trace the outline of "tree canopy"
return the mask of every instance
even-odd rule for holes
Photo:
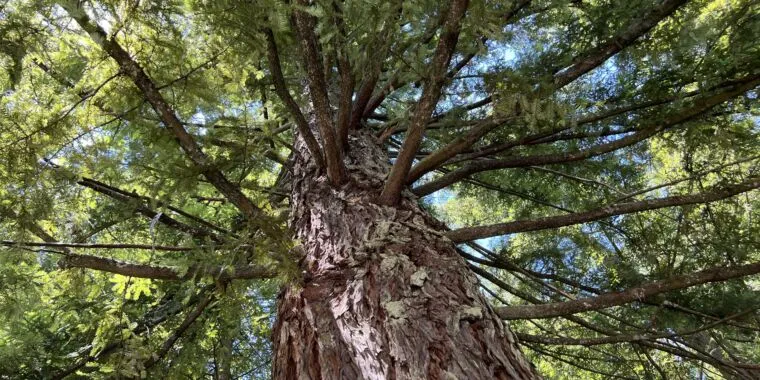
[[[448,226],[445,233],[481,280],[482,291],[518,337],[525,353],[545,378],[757,378],[760,374],[760,183],[760,104],[760,3],[750,0],[511,0],[451,0],[75,1],[7,0],[0,4],[0,322],[0,379],[163,375],[172,378],[269,378],[275,296],[282,285],[300,281],[299,244],[287,230],[293,144],[299,133],[329,180],[337,186],[347,181],[341,159],[352,130],[369,131],[383,144],[392,166],[377,203],[395,205],[403,191],[411,191],[431,214]]]

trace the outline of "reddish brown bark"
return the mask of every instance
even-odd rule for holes
[[[325,176],[316,176],[316,166],[310,162],[303,142],[298,142],[292,193],[292,227],[305,251],[300,263],[303,270],[304,283],[289,286],[279,297],[278,318],[274,328],[274,353],[273,378],[278,379],[532,379],[540,377],[522,354],[512,333],[477,290],[477,279],[467,268],[451,241],[442,235],[443,228],[418,207],[416,200],[406,191],[398,207],[384,206],[375,203],[388,169],[388,160],[369,134],[360,131],[350,137],[351,150],[345,160],[349,181],[341,188],[332,188]]]
[[[408,131],[396,160],[383,186],[383,190],[379,198],[380,203],[387,205],[395,205],[400,201],[402,189],[405,185],[407,176],[422,141],[426,125],[430,119],[433,111],[440,97],[446,77],[446,72],[457,43],[463,19],[469,4],[469,0],[455,0],[450,3],[443,29],[432,62],[430,76],[426,79],[421,97],[415,106],[414,113],[411,118]]]

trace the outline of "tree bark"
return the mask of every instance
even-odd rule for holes
[[[389,167],[388,159],[370,134],[360,130],[348,138],[352,148],[346,158],[348,180],[341,188],[333,188],[325,176],[319,176],[302,139],[296,143],[291,204],[291,226],[304,251],[300,262],[304,282],[288,286],[280,295],[274,332],[273,379],[536,379],[540,377],[522,353],[513,334],[478,291],[478,280],[455,250],[454,244],[442,234],[443,227],[418,206],[416,198],[405,190],[400,205],[392,207],[375,204]]]

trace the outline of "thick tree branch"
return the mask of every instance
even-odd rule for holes
[[[456,138],[451,142],[427,156],[411,169],[407,179],[407,185],[414,182],[425,174],[438,167],[449,159],[474,145],[477,141],[491,131],[504,123],[508,119],[500,118],[495,118],[484,121],[473,127],[464,134]]]
[[[284,103],[288,111],[293,118],[300,134],[304,140],[315,162],[319,168],[324,168],[324,159],[319,145],[310,128],[306,119],[295,101],[289,91],[283,75],[278,51],[274,35],[271,29],[267,28],[263,31],[267,41],[267,58],[275,89],[278,96]]]
[[[698,272],[672,277],[668,279],[652,282],[619,292],[605,293],[595,297],[578,299],[564,302],[536,305],[501,307],[497,309],[497,313],[504,319],[538,319],[565,316],[577,313],[602,309],[642,300],[655,295],[707,283],[720,282],[743,277],[760,273],[760,261],[755,263],[738,266],[716,267]]]
[[[333,16],[334,22],[339,32],[339,37],[338,42],[340,47],[337,53],[338,70],[340,78],[340,89],[338,111],[338,115],[336,123],[340,148],[344,150],[348,149],[348,136],[351,125],[352,106],[352,100],[355,83],[350,60],[349,54],[347,50],[348,44],[347,37],[348,33],[343,19],[344,15],[341,6],[337,0],[333,0],[332,4],[334,12]]]
[[[413,190],[416,195],[423,196],[455,183],[475,173],[492,170],[572,162],[584,160],[630,146],[645,140],[666,129],[689,120],[726,101],[742,94],[760,84],[760,75],[753,75],[745,78],[743,83],[721,92],[695,100],[692,106],[685,109],[660,121],[641,128],[638,132],[614,141],[578,151],[564,153],[482,160],[472,162],[452,171],[441,177],[418,187]]]
[[[634,43],[637,39],[645,34],[661,21],[669,16],[689,0],[665,0],[640,18],[635,20],[624,30],[605,43],[599,46],[590,52],[574,60],[575,62],[570,66],[558,72],[554,77],[554,84],[555,88],[560,88],[568,84],[601,64],[609,58],[620,51],[625,47]]]
[[[722,186],[710,192],[701,193],[690,195],[675,196],[655,199],[613,204],[593,210],[563,215],[503,223],[486,226],[470,227],[453,230],[445,233],[451,240],[459,243],[482,238],[521,232],[534,231],[585,223],[613,216],[669,207],[712,202],[728,198],[738,194],[760,188],[760,177],[753,177],[741,183]]]
[[[675,351],[675,348],[668,343],[653,342],[644,340],[630,342],[632,343],[662,350],[682,356],[712,363],[716,365],[728,366],[733,370],[737,370],[737,367],[748,368],[744,363],[728,363],[709,354],[705,353],[701,353],[693,354],[680,348]],[[518,293],[513,293],[514,289],[488,272],[476,267],[470,266],[474,271],[503,289],[521,298],[533,303],[542,303],[534,297]],[[609,336],[619,336],[619,333],[595,326],[576,316],[572,315],[563,315],[561,317],[575,323],[592,331]],[[692,344],[676,337],[671,338],[677,340],[677,344],[697,350]],[[604,315],[611,316],[606,313],[600,312]]]
[[[62,7],[90,36],[105,52],[115,60],[121,69],[141,91],[147,100],[158,114],[165,125],[172,133],[190,160],[199,168],[206,179],[238,208],[248,220],[254,220],[260,218],[265,214],[245,196],[240,189],[229,181],[213,164],[186,130],[174,111],[162,96],[157,87],[139,64],[118,44],[114,38],[110,38],[101,27],[91,21],[79,1],[69,0],[58,2]]]
[[[304,11],[294,10],[293,15],[296,30],[298,34],[307,72],[308,86],[323,144],[328,177],[333,185],[337,186],[343,183],[345,179],[345,170],[343,162],[343,155],[336,137],[336,133],[333,123],[332,111],[330,106],[324,69],[318,48],[314,30],[316,26],[313,17]],[[305,7],[309,6],[309,0],[297,0],[298,4]]]
[[[396,161],[393,166],[380,196],[379,203],[387,205],[394,205],[398,202],[408,174],[423,137],[425,127],[428,122],[441,94],[441,90],[446,79],[446,71],[452,55],[457,43],[463,19],[470,0],[452,0],[445,21],[442,33],[433,58],[430,77],[426,79],[422,95],[415,107],[408,132]]]
[[[611,41],[577,59],[575,64],[563,71],[555,77],[554,89],[558,89],[571,82],[583,74],[598,66],[610,57],[632,43],[639,37],[645,33],[661,20],[668,16],[688,0],[666,0],[650,12],[642,19],[636,21],[624,31],[619,34]],[[504,122],[494,119],[476,126],[466,133],[424,159],[411,170],[407,183],[412,183],[428,172],[436,168],[449,159],[475,144],[478,140]],[[528,4],[519,4],[519,8]],[[491,97],[486,98],[489,102]]]

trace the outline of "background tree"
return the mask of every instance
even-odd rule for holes
[[[760,124],[756,89],[760,82],[760,4],[751,0],[654,0],[625,2],[600,0],[426,1],[58,1],[9,0],[0,4],[0,113],[0,237],[0,378],[154,377],[181,378],[613,378],[757,378],[760,374],[760,298],[756,273],[760,273],[758,139]]]

